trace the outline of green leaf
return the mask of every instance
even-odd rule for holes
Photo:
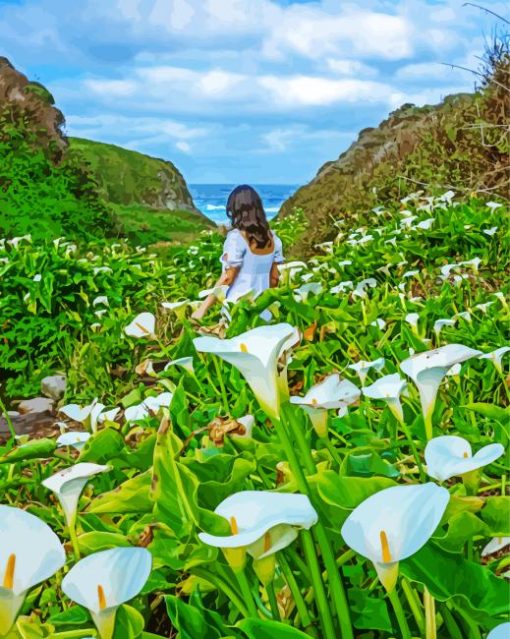
[[[141,613],[131,606],[124,604],[119,609],[116,616],[115,631],[112,639],[136,639],[140,638],[145,625],[144,619]]]
[[[151,512],[153,507],[150,497],[151,475],[150,470],[127,480],[111,491],[102,494],[92,500],[87,509],[87,513],[113,513],[120,514],[133,513],[138,514]]]
[[[401,572],[410,579],[425,585],[434,597],[440,601],[446,601],[452,598],[460,598],[465,606],[493,617],[507,613],[510,594],[509,584],[503,579],[497,577],[487,568],[473,562],[467,561],[459,554],[453,554],[441,549],[435,543],[429,543],[411,557],[401,562],[400,567]]]
[[[478,402],[465,404],[463,407],[478,413],[486,417],[497,420],[503,424],[506,424],[510,418],[510,412],[508,408],[503,408],[494,404]]]
[[[221,616],[214,612],[203,608],[198,608],[187,603],[173,595],[167,595],[165,599],[168,614],[173,625],[178,631],[177,639],[219,639],[227,633],[227,629],[223,622]]]
[[[392,632],[392,626],[385,600],[371,595],[366,589],[356,588],[352,588],[349,592],[349,599],[351,606],[352,619],[354,627],[361,630],[379,630],[388,632]]]
[[[130,545],[127,539],[121,534],[107,532],[95,531],[84,533],[78,537],[79,548],[84,555],[92,554],[92,553],[120,546],[128,546]]]
[[[238,623],[237,627],[241,629],[249,639],[309,639],[309,635],[284,623],[268,620],[247,618]]]
[[[510,532],[510,496],[494,496],[488,498],[485,506],[481,512],[481,517],[487,525],[491,532],[491,536],[507,536]]]
[[[54,440],[47,438],[32,440],[12,450],[1,458],[0,456],[0,464],[7,463],[12,463],[34,459],[51,457],[56,449],[56,444]]]
[[[344,509],[350,510],[355,508],[370,496],[382,490],[396,485],[394,481],[388,478],[382,477],[363,478],[359,477],[341,477],[333,471],[329,470],[320,473],[311,478],[311,481],[317,484],[319,494],[324,501],[329,504]]]
[[[112,428],[106,428],[93,435],[86,443],[79,457],[79,462],[91,462],[99,464],[104,464],[116,457],[120,455],[125,448],[125,443],[121,434]]]

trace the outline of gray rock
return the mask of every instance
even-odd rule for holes
[[[45,396],[54,400],[58,400],[64,395],[66,388],[66,377],[63,375],[56,375],[45,377],[41,382],[41,391]]]
[[[51,412],[53,408],[54,400],[46,397],[38,397],[30,399],[21,401],[18,406],[18,409],[21,414],[40,413]]]

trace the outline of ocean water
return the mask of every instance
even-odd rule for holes
[[[223,225],[229,221],[226,215],[226,202],[231,191],[238,185],[234,184],[191,184],[188,185],[196,207],[204,214],[215,222]],[[283,202],[297,190],[298,185],[256,185],[251,186],[256,189],[262,200],[266,214],[269,219],[273,218],[278,212]]]

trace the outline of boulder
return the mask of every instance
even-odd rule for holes
[[[18,406],[18,410],[22,415],[26,414],[41,413],[52,412],[54,400],[46,397],[38,397],[30,399],[21,401]]]
[[[63,375],[52,375],[44,378],[41,382],[41,391],[43,395],[54,400],[58,400],[63,397],[66,389],[66,377]]]

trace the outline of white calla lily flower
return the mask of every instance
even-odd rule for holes
[[[448,319],[444,318],[446,319],[439,319],[435,321],[433,328],[435,335],[438,340],[442,329],[446,326],[454,327],[456,322],[456,319]]]
[[[95,306],[100,305],[109,306],[108,296],[98,296],[93,300],[92,305]]]
[[[234,436],[248,439],[252,437],[253,428],[255,424],[255,419],[253,415],[248,414],[235,420],[244,427],[244,433],[236,433]]]
[[[152,339],[155,338],[155,330],[156,318],[152,313],[144,312],[136,316],[132,322],[127,326],[125,327],[124,331],[128,336],[138,338],[148,338]]]
[[[256,559],[262,559],[288,546],[297,536],[297,529],[310,529],[318,520],[318,516],[307,495],[264,491],[243,491],[229,496],[218,505],[214,512],[228,521],[232,532],[231,536],[217,536],[202,532],[198,535],[202,542],[212,546],[224,549],[243,548]]]
[[[172,366],[178,366],[184,368],[188,372],[193,375],[194,373],[193,357],[187,356],[170,361],[165,365],[164,370],[165,371],[169,370]]]
[[[316,432],[319,437],[326,438],[328,430],[327,425],[328,409],[339,409],[349,405],[358,400],[361,394],[360,389],[354,384],[348,380],[342,380],[338,374],[332,374],[319,383],[310,388],[304,397],[294,396],[290,397],[290,402],[301,407],[309,416]]]
[[[14,623],[29,589],[52,576],[64,565],[66,560],[65,551],[58,537],[47,524],[37,517],[21,509],[0,504],[0,636],[7,636]]]
[[[92,434],[80,431],[72,431],[63,434],[59,436],[56,442],[58,446],[71,446],[77,450],[82,450],[86,443],[90,438]]]
[[[92,554],[81,560],[73,566],[62,582],[62,590],[73,601],[89,610],[99,633],[100,639],[111,639],[114,633],[115,625],[115,618],[118,607],[138,595],[147,581],[151,572],[152,560],[150,552],[144,548],[132,547],[119,547]]]
[[[510,545],[510,537],[498,537],[494,538],[489,542],[485,545],[481,552],[481,557],[489,556],[498,552],[504,549]]]
[[[347,280],[341,282],[337,285],[333,287],[330,289],[330,293],[335,294],[342,293],[348,290],[353,288],[353,283],[351,280]]]
[[[510,352],[510,346],[505,346],[497,349],[493,351],[479,356],[479,359],[489,359],[493,364],[498,372],[501,374],[503,373],[502,366],[502,358],[506,353]]]
[[[386,325],[386,321],[385,320],[381,318],[377,318],[377,319],[371,322],[370,325],[378,328],[381,330],[383,330],[384,329]]]
[[[420,317],[418,313],[414,312],[410,313],[409,313],[405,316],[405,320],[411,327],[413,332],[417,334],[418,326],[418,322]]]
[[[43,481],[41,484],[56,494],[59,500],[63,510],[69,529],[74,528],[79,499],[82,492],[85,486],[92,477],[100,473],[110,470],[109,466],[86,462],[82,462],[58,472]]]
[[[487,639],[508,639],[510,636],[510,622],[506,622],[499,625],[492,629],[490,633],[487,635]]]
[[[60,409],[61,412],[74,421],[79,422],[90,428],[95,433],[97,429],[97,424],[104,409],[105,405],[99,402],[97,398],[95,398],[92,403],[84,406],[83,407],[77,404],[70,404],[65,406]]]
[[[473,456],[470,443],[462,437],[447,435],[433,438],[428,442],[424,452],[428,475],[442,482],[452,477],[466,474],[492,463],[504,453],[504,448],[500,443],[489,444],[481,449]]]
[[[400,399],[400,395],[407,388],[407,382],[401,378],[399,373],[382,377],[369,386],[363,388],[363,393],[367,398],[385,400],[392,413],[400,423],[404,423],[404,418],[402,406]]]
[[[289,346],[292,341],[296,339],[296,329],[289,324],[281,323],[280,324],[257,327],[230,339],[223,339],[207,336],[195,338],[193,342],[197,351],[215,354],[237,368],[245,378],[261,406],[269,416],[279,419],[281,396],[280,388],[287,380],[278,379],[277,363],[284,345]]]
[[[432,439],[432,416],[440,384],[447,372],[454,364],[461,363],[473,357],[479,356],[482,352],[460,344],[449,344],[439,348],[417,354],[401,362],[400,369],[414,381],[419,393],[425,424],[427,439]]]
[[[369,361],[361,360],[354,364],[348,365],[348,368],[355,371],[358,375],[360,379],[362,385],[363,385],[367,377],[369,370],[373,368],[374,370],[379,371],[384,367],[385,361],[385,357],[381,357],[373,361]]]
[[[163,392],[156,396],[150,396],[146,398],[140,403],[126,408],[124,414],[125,420],[128,422],[141,420],[149,416],[158,412],[161,407],[169,407],[174,395],[170,392]]]
[[[219,285],[212,288],[200,291],[198,294],[199,299],[205,298],[209,296],[213,296],[221,302],[222,302],[226,299],[226,295],[229,288],[229,285]]]
[[[420,485],[397,486],[388,488],[373,494],[353,510],[342,527],[341,534],[346,543],[356,552],[372,561],[382,583],[389,593],[394,589],[398,575],[398,566],[400,561],[413,555],[425,545],[436,529],[444,513],[450,498],[447,490],[432,483]]]
[[[306,302],[310,294],[314,295],[318,295],[322,292],[323,288],[322,284],[319,282],[308,282],[297,288],[294,291],[294,297],[299,301]]]

